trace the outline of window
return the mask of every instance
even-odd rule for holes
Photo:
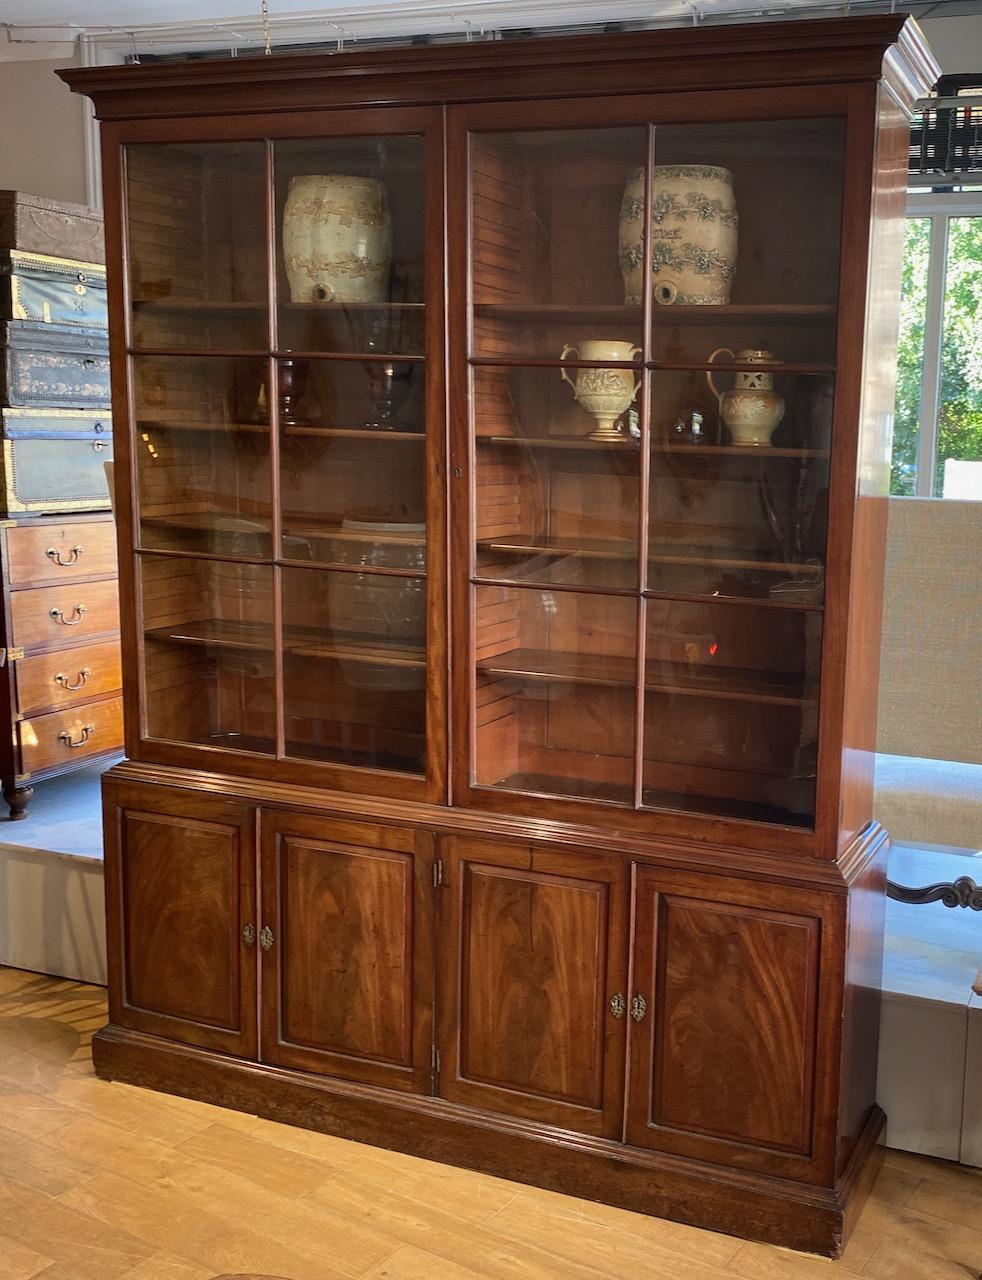
[[[940,96],[915,121],[911,144],[910,179],[916,190],[909,196],[901,313],[891,490],[894,495],[982,500],[982,137],[982,111],[955,103],[960,98],[976,103],[982,87],[982,76],[939,83]]]

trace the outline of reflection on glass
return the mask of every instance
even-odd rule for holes
[[[637,583],[640,434],[638,399],[631,400],[620,417],[616,437],[606,441],[590,438],[597,423],[561,380],[558,369],[484,368],[474,370],[473,401],[477,426],[475,491],[477,574],[482,577],[571,585],[632,587]],[[637,376],[635,370],[617,370],[633,383]]]
[[[281,442],[280,467],[284,558],[339,565],[358,564],[412,570],[425,567],[425,503],[424,366],[420,363],[406,363],[317,360],[280,360],[279,364]]]
[[[780,602],[818,604],[823,600],[829,458],[834,386],[831,375],[781,374],[778,366],[768,366],[772,389],[746,390],[734,385],[742,375],[727,373],[725,366],[709,371],[659,371],[650,375],[651,440],[648,589],[657,592],[761,598]],[[759,380],[758,365],[744,361],[744,379]],[[750,436],[769,443],[743,444],[735,442]],[[748,399],[754,411],[747,422],[742,421]],[[756,417],[758,399],[766,412]]]
[[[274,143],[279,260],[279,345],[282,350],[317,352],[376,352],[380,354],[422,354],[424,343],[424,146],[421,137],[401,136],[297,140]]]
[[[925,325],[931,232],[931,218],[907,218],[903,268],[903,286],[901,303],[890,493],[896,496],[913,496],[917,490],[917,469],[924,354]]]
[[[557,359],[564,346],[600,338],[636,345],[641,341],[641,308],[637,299],[626,300],[643,254],[644,199],[636,208],[629,196],[646,161],[646,129],[624,128],[473,134],[471,141],[472,274],[475,355]]]
[[[473,590],[476,625],[476,750],[474,784],[527,793],[579,797],[622,804],[632,803],[636,644],[636,604],[632,598],[484,585]]]
[[[271,557],[271,497],[266,362],[258,359],[141,356],[132,358],[136,434],[135,463],[138,483],[141,545],[147,549],[192,551],[248,558]]]
[[[330,572],[283,568],[281,575],[284,657],[284,703],[287,756],[418,774],[425,772],[425,659],[426,595],[424,578],[371,572]]]
[[[946,498],[982,500],[982,216],[949,218],[945,284],[935,493]]]
[[[814,819],[815,776],[817,764],[818,690],[822,629],[821,614],[813,611],[762,611],[749,606],[650,600],[647,604],[643,804],[798,826],[810,826]]]
[[[272,568],[262,566],[144,554],[139,561],[145,657],[146,729],[149,736],[179,742],[267,754],[275,752],[275,692],[272,625]]]
[[[268,342],[265,152],[262,142],[130,144],[126,151],[128,237],[133,345],[138,348],[220,350],[265,350]]]

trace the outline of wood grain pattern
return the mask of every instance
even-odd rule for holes
[[[67,652],[58,651],[17,660],[16,671],[17,708],[24,715],[67,706],[118,691],[122,682],[121,664],[118,640],[79,646]]]
[[[607,1001],[623,987],[624,901],[620,868],[595,859],[481,842],[449,841],[446,873],[448,916],[443,939],[442,977],[447,1014],[443,1039],[447,1058],[439,1092],[447,1099],[515,1115],[524,1115],[592,1133],[609,1133],[619,1128],[617,1067],[622,1058],[623,1026],[611,1016]]]
[[[117,564],[115,530],[111,517],[97,522],[53,522],[49,525],[23,525],[8,529],[6,537],[6,548],[9,579],[12,585],[19,586],[44,582],[64,582],[87,577],[116,574]]]
[[[74,647],[86,639],[118,632],[120,623],[118,593],[115,579],[82,582],[23,590],[13,593],[10,606],[13,643],[26,649]]]
[[[25,772],[35,774],[63,765],[76,767],[80,762],[117,750],[122,736],[122,698],[117,697],[98,700],[25,720],[17,725],[21,759]]]
[[[263,916],[274,932],[274,949],[264,955],[264,1061],[407,1090],[429,1090],[432,1004],[432,908],[431,839],[397,828],[363,828],[286,814],[263,813]]]
[[[182,800],[144,789],[118,788],[108,781],[105,788],[107,899],[110,950],[113,955],[111,998],[114,1019],[126,1026],[233,1053],[254,1054],[256,1033],[256,961],[254,948],[243,942],[242,927],[250,922],[256,930],[252,831],[249,810],[223,800],[195,797]]]

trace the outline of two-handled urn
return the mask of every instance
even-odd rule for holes
[[[575,381],[563,370],[560,377],[572,387],[575,400],[597,421],[597,426],[586,438],[601,441],[623,441],[626,437],[616,428],[617,419],[632,405],[640,385],[634,369],[597,367],[577,369]],[[568,345],[563,348],[560,359],[565,360],[571,356],[584,361],[632,361],[641,354],[640,349],[628,342],[593,340],[581,343],[579,347]]]
[[[717,356],[725,354],[738,364],[762,366],[760,370],[747,370],[736,373],[733,389],[722,393],[714,382],[712,373],[707,371],[706,380],[710,389],[717,399],[721,419],[730,432],[733,444],[740,446],[766,446],[770,444],[772,435],[784,416],[786,402],[773,388],[773,374],[767,371],[780,363],[769,350],[745,349],[735,353],[727,348],[717,348],[709,357],[709,363],[713,363]]]

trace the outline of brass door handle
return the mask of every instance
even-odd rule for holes
[[[69,677],[62,673],[57,673],[54,677],[54,682],[69,691],[74,691],[82,688],[86,683],[91,674],[91,668],[83,667],[77,674],[77,678],[73,683]]]
[[[647,1002],[644,997],[639,994],[635,994],[631,1003],[631,1014],[632,1018],[636,1023],[640,1023],[645,1017],[647,1012]]]
[[[618,991],[610,1000],[609,1005],[610,1011],[615,1018],[619,1019],[623,1018],[626,1008],[626,1001],[624,995]]]
[[[77,563],[84,549],[81,545],[75,545],[70,550],[68,554],[68,558],[62,559],[61,552],[54,547],[48,547],[45,552],[45,556],[56,564],[61,567],[66,567]]]
[[[256,931],[253,923],[248,923],[243,926],[241,933],[242,940],[245,946],[251,947],[255,944],[256,938]]]
[[[274,936],[268,925],[264,925],[260,931],[258,937],[260,946],[263,950],[268,952],[272,948],[274,941]]]
[[[74,607],[72,618],[67,618],[62,609],[55,607],[50,610],[50,616],[58,623],[62,625],[71,626],[77,625],[81,622],[86,611],[86,607],[83,603]]]
[[[73,740],[72,735],[70,731],[64,731],[58,735],[58,740],[64,742],[68,747],[73,749],[78,748],[86,744],[95,729],[94,724],[88,724],[81,727],[79,740]]]

